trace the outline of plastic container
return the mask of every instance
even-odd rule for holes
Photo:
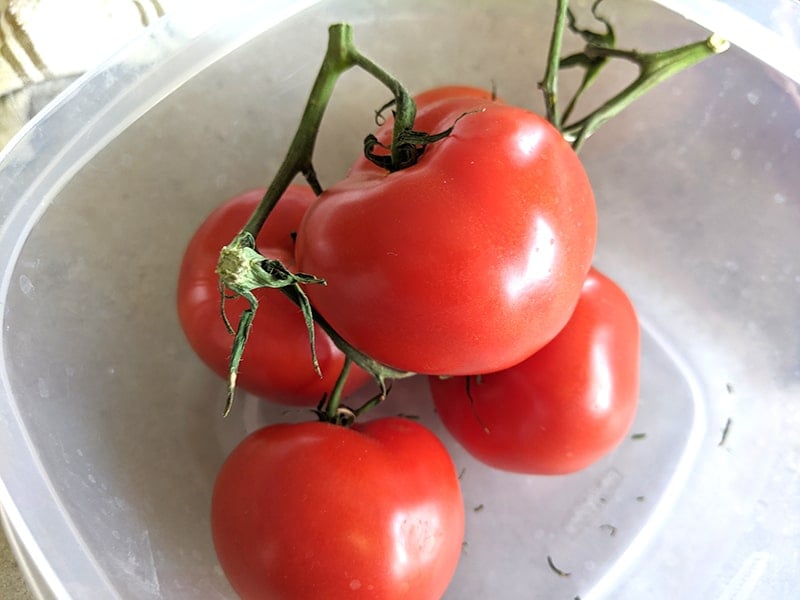
[[[212,206],[231,194],[267,182],[286,148],[326,44],[326,27],[333,21],[351,21],[359,47],[402,79],[413,92],[441,83],[496,84],[506,100],[541,109],[537,87],[552,18],[552,2],[476,1],[443,3],[332,1],[231,4],[226,14],[177,15],[159,25],[97,71],[83,78],[24,130],[0,158],[0,245],[2,321],[0,423],[0,500],[11,536],[38,595],[48,598],[227,598],[233,595],[216,562],[209,535],[208,508],[212,480],[225,455],[245,433],[270,420],[304,417],[244,396],[228,419],[220,418],[224,385],[192,355],[177,323],[173,298],[178,262],[189,235]],[[643,433],[585,472],[565,477],[525,477],[490,471],[464,455],[436,422],[420,379],[398,383],[384,412],[416,412],[448,442],[460,471],[467,505],[467,545],[447,598],[790,598],[800,585],[800,240],[800,111],[797,3],[672,2],[670,6],[725,34],[778,69],[736,48],[677,77],[627,110],[588,142],[582,154],[597,193],[600,217],[597,265],[624,286],[639,309],[644,330],[641,405],[632,433]],[[318,146],[318,169],[324,183],[344,173],[386,92],[367,77],[352,72],[340,84]],[[704,37],[704,29],[652,2],[631,0],[603,5],[620,32],[619,46],[656,50]],[[632,74],[619,68],[593,94],[605,98]],[[571,576],[561,578],[547,565],[546,556]]]

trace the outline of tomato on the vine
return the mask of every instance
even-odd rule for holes
[[[561,134],[543,118],[524,109],[467,95],[440,98],[419,109],[416,123],[433,134],[455,125],[452,134],[428,146],[415,165],[393,172],[355,166],[345,179],[328,188],[310,207],[298,230],[296,257],[299,270],[326,279],[328,286],[310,286],[307,291],[313,305],[348,342],[386,365],[419,373],[457,375],[496,371],[516,364],[546,344],[563,327],[572,312],[591,263],[596,236],[596,208],[589,180],[577,156]]]
[[[491,466],[510,471],[535,474],[562,474],[576,471],[588,466],[615,448],[624,438],[635,416],[639,389],[640,335],[638,320],[634,308],[626,294],[611,280],[593,268],[584,284],[579,302],[567,325],[550,343],[526,360],[506,370],[480,377],[428,378],[438,414],[448,430],[474,457]]]
[[[331,389],[344,363],[344,356],[323,331],[316,327],[316,350],[322,374],[321,379],[313,367],[307,329],[301,311],[277,290],[263,288],[253,291],[260,305],[239,367],[238,386],[256,395],[287,404],[314,406]],[[210,214],[195,232],[187,247],[181,264],[177,292],[178,316],[185,335],[198,356],[222,378],[228,378],[228,364],[233,338],[227,329],[221,315],[219,283],[215,270],[221,248],[233,238],[247,221],[264,193],[264,189],[254,189],[227,200]],[[293,235],[315,194],[306,186],[295,185],[286,191],[257,237],[257,248],[266,256],[280,260],[290,269],[294,267]],[[224,308],[231,325],[235,327],[248,302],[241,298],[225,299]],[[369,376],[361,370],[353,367],[347,385],[347,392],[365,382]]]
[[[414,96],[414,101],[417,111],[414,126],[416,130],[431,133],[439,133],[433,129],[441,124],[442,118],[454,113],[456,118],[460,115],[478,109],[487,102],[502,102],[493,92],[479,87],[460,85],[447,85],[428,89]],[[386,149],[392,140],[392,130],[394,121],[393,114],[383,115],[384,119],[375,133],[377,139]],[[386,172],[372,162],[362,152],[351,167],[351,173],[361,170]]]
[[[442,100],[456,98],[471,98],[479,100],[490,101],[497,100],[493,91],[478,87],[466,85],[453,84],[435,87],[424,91],[414,96],[414,101],[418,110],[426,108],[429,105]]]
[[[454,573],[462,550],[464,511],[459,483],[452,461],[438,437],[421,425],[405,418],[384,418],[347,427],[321,422],[270,425],[251,434],[237,446],[224,463],[215,482],[211,516],[213,540],[220,563],[233,588],[244,598],[293,600],[350,598],[436,600],[442,596]]]

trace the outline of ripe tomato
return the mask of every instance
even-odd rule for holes
[[[472,98],[481,100],[490,101],[494,99],[492,91],[477,87],[464,85],[446,85],[428,89],[418,94],[413,98],[418,109],[426,108],[428,105],[441,100],[455,98]]]
[[[424,91],[414,97],[414,101],[417,108],[417,114],[414,125],[416,130],[423,131],[433,134],[438,132],[435,128],[441,123],[442,118],[454,114],[453,120],[463,113],[478,109],[487,102],[502,102],[494,97],[492,92],[478,87],[459,85],[449,85],[434,88]],[[394,120],[393,115],[386,115],[385,120],[374,134],[381,144],[387,146],[391,143]],[[384,172],[361,153],[351,168],[351,172],[361,170]],[[454,124],[450,122],[446,128]],[[455,112],[460,108],[460,112]]]
[[[308,333],[301,311],[277,290],[261,289],[255,291],[259,306],[239,370],[238,386],[257,395],[288,404],[313,406],[317,404],[324,393],[330,390],[343,365],[344,355],[318,327],[316,331],[316,349],[322,373],[322,379],[315,373],[311,360]],[[181,325],[190,344],[201,359],[224,379],[228,378],[228,362],[233,338],[226,329],[220,313],[220,296],[215,269],[221,248],[232,240],[246,222],[265,192],[257,188],[230,199],[213,211],[197,230],[188,245],[181,264],[177,292],[177,307]],[[307,186],[291,186],[277,205],[257,239],[259,250],[266,256],[279,259],[291,270],[294,266],[293,243],[292,236],[308,206],[315,197]],[[234,327],[247,304],[245,300],[238,298],[225,301],[226,314]],[[348,392],[367,380],[367,374],[354,367],[348,381]]]
[[[562,331],[547,345],[525,361],[509,369],[468,381],[462,377],[446,379],[431,377],[429,381],[437,412],[448,430],[471,454],[486,464],[509,471],[537,474],[557,474],[573,472],[588,466],[615,448],[625,436],[635,415],[639,385],[640,337],[637,316],[626,294],[609,279],[593,268],[584,284],[580,299],[574,313]]]
[[[221,565],[232,586],[242,598],[293,600],[356,598],[390,600],[396,599],[433,600],[441,598],[453,575],[461,552],[464,527],[464,507],[457,476],[449,455],[439,440],[426,428],[405,418],[384,418],[347,428],[322,422],[271,425],[252,433],[237,446],[222,466],[213,491],[211,519],[214,544]]]
[[[596,236],[596,210],[589,180],[577,156],[555,128],[534,113],[504,103],[454,96],[434,102],[419,111],[417,121],[434,133],[448,128],[459,118],[452,135],[427,147],[416,165],[396,172],[354,167],[345,179],[328,188],[310,207],[298,230],[296,256],[299,269],[327,280],[328,284],[307,289],[313,305],[347,341],[379,361],[398,369],[430,374],[461,375],[499,370],[520,362],[554,337],[573,311],[592,258]]]

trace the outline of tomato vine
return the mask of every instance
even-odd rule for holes
[[[568,0],[559,0],[544,79],[540,84],[544,96],[548,120],[557,128],[578,152],[586,140],[604,124],[646,93],[662,82],[710,57],[725,51],[731,46],[728,41],[714,33],[704,40],[668,50],[649,53],[615,48],[616,37],[610,22],[597,12],[602,0],[596,0],[591,9],[592,16],[606,28],[605,33],[599,34],[587,29],[579,29],[576,25],[576,18],[568,6]],[[602,68],[608,64],[609,59],[621,59],[634,63],[638,68],[638,76],[625,88],[584,117],[569,124],[563,123],[571,113],[577,100],[596,78]],[[579,67],[584,69],[584,79],[568,105],[563,116],[559,113],[557,87],[558,73],[562,68]],[[562,58],[561,53],[563,34],[567,24],[571,31],[579,35],[586,43],[584,51]]]
[[[406,88],[393,76],[358,50],[354,42],[352,26],[343,22],[330,26],[327,50],[311,90],[298,127],[287,152],[261,202],[239,234],[221,250],[217,271],[223,300],[228,292],[246,299],[249,304],[236,327],[229,367],[229,381],[225,415],[230,409],[236,386],[236,373],[258,305],[252,291],[259,287],[276,287],[301,309],[308,329],[311,348],[310,359],[318,370],[314,350],[313,323],[317,323],[349,359],[339,380],[343,380],[350,364],[354,363],[372,375],[378,384],[379,394],[353,415],[381,401],[387,394],[389,381],[414,374],[381,363],[348,342],[312,306],[302,287],[308,285],[326,285],[325,280],[312,274],[292,273],[278,261],[265,259],[255,248],[255,237],[281,196],[296,175],[302,174],[318,196],[323,190],[313,166],[314,148],[323,117],[339,77],[351,68],[361,68],[391,91],[394,117],[392,139],[385,156],[376,156],[373,151],[378,144],[373,135],[365,138],[365,155],[388,172],[412,166],[426,146],[447,136],[450,130],[434,133],[415,130],[416,105]],[[602,0],[595,1],[590,12],[605,29],[604,34],[578,28],[568,0],[558,0],[544,77],[539,85],[544,95],[547,119],[578,152],[586,141],[602,125],[652,88],[679,72],[727,48],[729,43],[715,35],[696,43],[665,51],[650,53],[617,49],[612,25],[597,12]],[[577,100],[596,78],[601,69],[613,58],[633,62],[639,69],[639,75],[620,92],[581,118],[570,121]],[[577,67],[585,69],[582,82],[562,113],[559,106],[558,74],[561,69]],[[341,386],[336,385],[327,399],[327,409],[319,411],[324,419],[339,423]],[[585,41],[584,51],[562,58],[563,37],[567,28]]]

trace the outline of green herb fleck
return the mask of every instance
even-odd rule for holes
[[[600,529],[608,530],[611,537],[615,536],[617,532],[617,527],[614,526],[610,524],[602,524],[601,526],[600,524]]]
[[[569,577],[572,573],[564,571],[556,566],[553,561],[551,556],[547,555],[547,561],[548,565],[552,571],[561,577]]]
[[[728,418],[724,427],[722,431],[722,435],[720,440],[717,446],[722,447],[726,443],[730,430],[732,422],[732,418]]]

